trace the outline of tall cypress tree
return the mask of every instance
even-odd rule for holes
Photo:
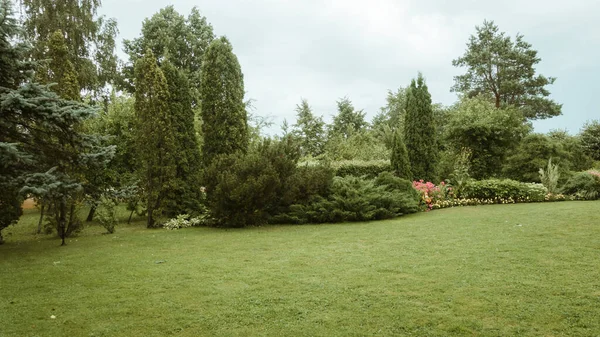
[[[192,214],[200,211],[200,188],[201,184],[200,179],[201,165],[199,144],[195,133],[194,114],[192,107],[192,96],[189,83],[185,74],[174,66],[169,60],[160,65],[165,76],[169,91],[168,108],[172,133],[174,137],[176,174],[166,206],[166,213],[170,216],[187,213]]]
[[[243,76],[240,65],[230,43],[224,36],[212,41],[205,54],[202,66],[201,94],[202,129],[204,137],[204,143],[202,148],[203,160],[206,165],[210,165],[214,158],[221,154],[229,154],[239,152],[246,153],[249,141],[249,135],[247,121],[247,114],[243,100],[244,96],[244,89]]]
[[[416,180],[435,181],[436,177],[436,166],[438,159],[438,150],[436,144],[436,133],[435,122],[433,113],[431,97],[422,74],[419,74],[416,80],[413,79],[407,92],[405,124],[404,127],[404,139],[406,146],[413,179]]]
[[[158,65],[152,52],[148,50],[145,56],[137,61],[135,69],[136,79],[135,105],[136,121],[136,134],[137,150],[141,165],[139,171],[143,194],[147,209],[147,227],[151,228],[156,225],[156,218],[161,215],[163,202],[168,196],[169,192],[175,184],[176,169],[175,156],[178,155],[172,130],[171,118],[169,110],[169,95],[167,82],[165,77]]]
[[[403,138],[399,131],[395,130],[393,138],[393,144],[391,156],[391,164],[395,174],[397,176],[404,179],[411,180],[412,178],[412,174],[409,161],[406,147],[404,143]]]
[[[43,65],[37,75],[38,79],[43,83],[57,83],[51,89],[64,99],[76,100],[80,100],[80,89],[75,68],[69,58],[69,52],[62,32],[58,30],[51,35],[48,44],[46,56],[50,59],[48,63]]]

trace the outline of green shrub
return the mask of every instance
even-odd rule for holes
[[[490,180],[470,181],[464,186],[462,193],[462,197],[468,199],[472,198],[479,199],[489,199],[501,201],[526,202],[537,202],[544,201],[548,192],[544,185],[532,183],[523,183],[508,179],[501,180],[497,179],[488,179]]]
[[[283,193],[282,204],[287,207],[293,204],[306,204],[312,200],[316,196],[326,197],[329,195],[334,176],[334,171],[330,166],[324,165],[311,166],[307,165],[303,165],[296,168],[295,172],[289,178],[286,191]]]
[[[106,197],[102,197],[96,213],[96,218],[100,223],[107,231],[108,234],[112,234],[115,232],[115,228],[117,224],[116,214],[116,210],[117,202],[114,200]]]
[[[226,227],[243,227],[267,223],[269,218],[285,206],[283,196],[288,189],[291,177],[295,173],[299,153],[292,143],[285,140],[279,141],[272,141],[267,139],[246,155],[240,154],[224,155],[218,156],[204,172],[205,176],[208,209],[217,226]]]
[[[573,175],[562,188],[562,193],[573,195],[579,198],[587,200],[594,200],[600,198],[600,174],[595,171],[589,171],[585,172],[580,172]]]
[[[380,173],[392,171],[392,167],[389,160],[376,160],[368,161],[352,160],[347,161],[343,161],[333,162],[331,165],[335,172],[335,176],[344,177],[348,176],[374,178],[377,177]]]
[[[418,212],[418,201],[413,193],[402,192],[396,187],[405,188],[397,180],[395,185],[377,184],[375,180],[367,180],[349,175],[348,177],[334,177],[330,193],[327,198],[316,196],[307,205],[292,205],[289,212],[277,217],[278,222],[285,223],[331,223],[353,221],[364,221],[390,218],[404,214]]]

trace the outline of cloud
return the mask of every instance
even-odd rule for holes
[[[469,36],[484,19],[494,19],[501,30],[512,36],[521,32],[543,59],[537,70],[545,75],[558,77],[556,84],[550,88],[553,98],[564,104],[563,117],[535,124],[541,132],[556,127],[566,127],[574,133],[586,119],[597,117],[595,79],[600,75],[597,60],[600,55],[600,25],[595,18],[600,11],[600,2],[577,0],[567,2],[555,0],[509,0],[501,2],[465,0],[452,1],[432,0],[428,1],[372,0],[368,2],[355,0],[298,0],[212,1],[185,0],[176,2],[175,8],[185,15],[195,4],[213,25],[217,34],[228,36],[241,63],[248,97],[256,100],[257,114],[275,116],[278,124],[285,120],[294,121],[294,106],[306,97],[317,113],[329,118],[335,111],[337,98],[348,96],[357,108],[364,109],[372,118],[384,104],[387,90],[405,86],[421,71],[426,77],[434,101],[450,105],[457,98],[450,90],[454,76],[462,71],[451,66],[451,61],[462,54]],[[134,0],[103,0],[103,13],[117,18],[123,39],[139,35],[142,20],[167,5],[167,1],[153,0],[141,2]]]

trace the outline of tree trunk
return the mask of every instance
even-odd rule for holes
[[[496,103],[495,101],[496,108],[500,108],[501,101],[500,99],[500,95],[498,94],[494,95],[496,96]]]
[[[148,207],[147,214],[147,228],[151,228],[154,226],[153,211],[152,207]]]
[[[45,210],[45,203],[42,203],[41,208],[40,217],[38,223],[37,234],[41,234],[43,218],[44,218]]]
[[[90,222],[93,221],[93,217],[94,217],[97,206],[96,205],[92,205],[89,212],[87,217],[86,222]]]
[[[4,244],[4,242],[2,234],[2,230],[0,228],[0,245]]]
[[[61,246],[65,246],[66,244],[65,240],[66,234],[66,203],[63,199],[60,202],[60,209],[58,210],[59,214],[58,221],[58,227],[59,234],[62,240]]]

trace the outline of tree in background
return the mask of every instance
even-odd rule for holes
[[[64,99],[77,100],[81,100],[80,87],[75,69],[69,58],[69,52],[62,32],[59,30],[52,34],[48,42],[46,55],[49,59],[49,62],[42,65],[38,71],[37,78],[41,83],[57,83],[51,89]]]
[[[597,161],[600,161],[600,121],[594,120],[586,123],[580,132],[581,140],[587,154]]]
[[[392,149],[391,160],[391,164],[394,171],[395,175],[401,178],[408,180],[412,180],[412,174],[408,158],[407,150],[403,140],[403,137],[397,129],[394,135],[394,145]]]
[[[449,119],[445,134],[445,141],[450,151],[458,154],[464,147],[471,150],[470,158],[471,162],[470,169],[471,177],[478,179],[483,179],[499,175],[504,161],[509,154],[519,145],[519,141],[531,130],[531,126],[527,123],[520,112],[513,108],[500,109],[495,107],[493,103],[481,97],[463,99],[449,114]],[[534,173],[542,166],[536,166]]]
[[[202,127],[204,138],[202,150],[204,164],[208,166],[215,157],[221,154],[229,154],[237,152],[245,153],[248,147],[249,139],[247,120],[247,114],[244,102],[244,83],[240,65],[229,41],[224,37],[212,41],[205,54],[202,66],[202,76],[200,93],[202,98],[201,111],[203,123]]]
[[[438,161],[438,151],[436,137],[436,130],[431,98],[425,80],[420,73],[417,79],[413,79],[407,92],[406,105],[406,112],[404,130],[404,141],[407,149],[410,166],[414,180],[436,181],[436,165]]]
[[[354,133],[365,129],[369,125],[365,120],[365,113],[361,110],[356,110],[349,99],[346,97],[337,101],[338,114],[334,116],[329,133],[330,136],[341,135],[345,139],[349,138]]]
[[[406,102],[407,88],[399,87],[396,92],[388,91],[386,98],[386,106],[380,108],[380,112],[373,118],[372,127],[375,130],[382,130],[386,125],[392,129],[398,129],[403,133],[404,125],[404,117],[406,106]]]
[[[170,189],[170,194],[165,203],[166,214],[173,217],[179,214],[197,214],[201,207],[200,177],[201,169],[200,152],[194,128],[194,112],[192,108],[192,96],[187,78],[183,72],[179,70],[170,62],[166,61],[160,66],[165,76],[169,94],[167,105],[168,112],[170,119],[170,125],[174,143],[176,173],[174,182]]]
[[[522,35],[517,34],[514,41],[499,30],[493,21],[484,21],[483,26],[476,26],[476,34],[471,36],[464,55],[454,60],[453,65],[459,67],[466,67],[466,74],[454,77],[455,84],[452,88],[453,91],[465,94],[469,97],[483,95],[491,97],[496,108],[509,105],[519,108],[523,115],[528,119],[542,119],[560,115],[562,106],[547,97],[551,94],[545,87],[554,83],[555,78],[535,74],[535,67],[541,60],[537,55],[537,51],[532,49],[532,45],[524,41]]]
[[[97,11],[101,5],[101,0],[22,0],[25,37],[34,43],[30,55],[35,60],[44,60],[50,58],[48,52],[52,51],[51,45],[57,42],[55,34],[61,32],[68,50],[67,57],[74,68],[80,88],[94,92],[98,92],[108,83],[113,83],[117,76],[117,63],[115,37],[117,33],[116,20],[97,16]]]
[[[300,145],[303,156],[317,156],[323,154],[326,139],[325,128],[325,123],[321,116],[318,117],[314,115],[306,99],[302,99],[301,103],[297,105],[295,110],[297,115],[296,123],[293,126],[293,134],[300,139]]]
[[[176,170],[175,156],[179,155],[175,143],[169,108],[169,94],[167,81],[163,73],[157,64],[156,58],[149,49],[146,56],[138,60],[136,66],[136,84],[135,100],[137,153],[140,161],[139,176],[143,198],[146,204],[147,212],[147,228],[156,227],[156,220],[161,214],[163,203],[175,184]]]
[[[195,107],[200,99],[199,95],[201,78],[202,63],[203,57],[207,50],[209,45],[214,38],[213,28],[194,6],[187,18],[177,12],[173,6],[167,6],[143,22],[141,36],[132,40],[124,40],[124,50],[129,56],[129,62],[123,69],[124,83],[122,83],[125,89],[130,92],[135,92],[134,73],[134,67],[138,59],[144,57],[146,50],[150,49],[158,61],[168,58],[175,68],[183,72],[189,83],[193,103]]]

